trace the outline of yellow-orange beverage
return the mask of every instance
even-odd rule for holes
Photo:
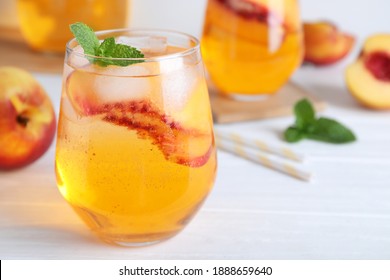
[[[29,45],[34,49],[39,51],[58,52],[63,53],[65,50],[65,44],[73,37],[68,27],[72,23],[80,21],[85,22],[95,30],[122,28],[126,27],[129,2],[131,0],[61,0],[57,1],[49,0],[18,0],[18,11],[21,31]]]
[[[169,238],[181,230],[190,220],[202,204],[213,185],[216,172],[216,152],[214,144],[212,118],[198,42],[194,38],[177,33],[165,32],[141,32],[125,33],[119,31],[110,35],[139,47],[146,55],[144,62],[123,67],[115,66],[100,67],[89,63],[75,41],[70,42],[65,62],[63,88],[58,128],[56,156],[56,172],[58,185],[61,193],[91,229],[107,242],[125,245],[144,244]]]
[[[205,63],[210,76],[216,87],[224,94],[272,94],[285,84],[295,69],[300,65],[302,57],[302,34],[297,0],[208,0],[202,40],[202,49]]]

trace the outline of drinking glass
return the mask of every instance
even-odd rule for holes
[[[202,51],[206,67],[213,83],[220,92],[229,96],[251,96],[265,94],[274,94],[286,83],[293,72],[301,63],[303,51],[302,36],[298,0],[208,0],[202,39]]]
[[[127,18],[130,0],[33,0],[18,0],[17,6],[21,31],[26,41],[32,49],[38,51],[59,53],[63,54],[66,43],[73,37],[69,29],[69,24],[80,21],[86,23],[95,30],[100,30],[126,27],[127,22]]]
[[[141,50],[146,56],[141,59],[111,59],[124,66],[110,65],[106,67],[91,63],[102,58],[85,55],[75,39],[67,44],[63,78],[63,88],[61,100],[56,151],[56,177],[60,192],[83,220],[100,238],[110,243],[132,246],[154,243],[171,237],[184,228],[201,206],[213,186],[216,173],[216,151],[214,142],[212,117],[199,44],[196,38],[182,33],[162,31],[147,31],[115,30],[96,33],[100,40],[109,37],[115,37],[117,42],[128,44]]]

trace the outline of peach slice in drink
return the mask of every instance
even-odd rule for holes
[[[172,92],[164,92],[163,81],[169,77],[162,75],[157,75],[155,71],[160,71],[152,64],[141,63],[123,68],[112,66],[100,69],[104,74],[96,74],[96,69],[91,73],[83,69],[74,71],[69,76],[66,83],[67,96],[75,111],[82,117],[93,116],[98,116],[101,120],[136,131],[140,138],[150,139],[161,151],[167,160],[180,164],[192,167],[199,167],[205,164],[210,156],[212,151],[211,115],[200,110],[199,120],[194,121],[188,115],[201,108],[208,99],[207,93],[198,80],[194,86],[184,90],[192,90],[188,92],[177,92],[183,94],[188,95],[188,99],[183,100],[180,108],[172,106],[173,101],[165,100],[164,95],[173,94]],[[172,72],[170,79],[175,77]],[[167,110],[170,106],[174,109]],[[207,122],[208,127],[204,127]]]
[[[69,76],[66,82],[68,97],[74,107],[76,112],[83,116],[99,114],[99,109],[102,104],[119,102],[133,100],[142,100],[146,98],[153,100],[154,102],[161,103],[161,92],[159,92],[158,84],[159,80],[157,76],[159,72],[157,65],[150,63],[143,63],[127,67],[113,66],[105,67],[101,67],[93,65],[88,65],[73,72]],[[151,77],[145,78],[147,76]]]

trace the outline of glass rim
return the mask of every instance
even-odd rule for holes
[[[115,61],[138,61],[147,62],[160,61],[168,59],[183,57],[192,54],[200,49],[200,41],[194,36],[184,32],[165,29],[142,28],[138,29],[128,28],[124,28],[120,29],[115,29],[103,30],[94,32],[98,37],[102,35],[120,33],[130,33],[148,34],[156,33],[156,35],[162,34],[180,36],[184,38],[188,39],[194,43],[194,46],[186,47],[184,50],[168,54],[162,55],[158,55],[145,58],[115,58],[100,56],[90,55],[83,52],[76,51],[71,45],[76,41],[78,46],[80,46],[75,37],[69,40],[66,44],[66,51],[80,57],[96,59],[109,59]],[[116,38],[114,35],[112,37]]]

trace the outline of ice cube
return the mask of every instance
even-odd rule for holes
[[[124,102],[132,100],[141,100],[150,98],[151,94],[154,93],[155,87],[153,78],[158,77],[151,75],[152,67],[144,62],[126,67],[114,66],[102,67],[94,65],[90,65],[72,72],[69,76],[66,83],[69,95],[72,101],[79,102],[81,112],[85,106],[92,108],[100,107],[100,104],[106,104],[120,102]]]
[[[133,101],[150,100],[157,100],[153,103],[157,105],[161,104],[161,87],[159,81],[160,77],[154,75],[148,76],[148,68],[140,66],[142,65],[137,63],[136,67],[131,66],[122,68],[118,66],[109,66],[104,68],[94,65],[88,65],[87,67],[71,72],[64,84],[66,93],[76,112],[82,116],[89,116],[99,114],[103,111],[104,105]],[[142,76],[129,76],[134,73],[144,75]]]
[[[72,68],[80,68],[85,66],[89,64],[89,63],[88,59],[84,56],[84,52],[83,48],[79,45],[78,45],[72,49],[74,50],[69,54],[67,62]]]
[[[273,53],[278,51],[281,47],[284,41],[285,37],[285,28],[277,21],[275,17],[270,17],[268,21],[270,25],[269,24],[268,39],[268,46],[269,52]]]
[[[147,43],[148,48],[143,48],[144,51],[148,53],[157,54],[163,54],[166,52],[167,46],[167,41],[166,37],[162,37],[152,36],[148,38],[148,45]]]
[[[163,92],[163,102],[165,111],[171,114],[181,110],[185,107],[187,102],[195,87],[198,82],[198,78],[197,67],[184,64],[183,59],[175,58],[173,59],[166,60],[160,65],[162,74],[161,76],[161,80]]]
[[[153,74],[152,69],[147,63],[140,63],[125,67],[115,66],[110,66],[103,68],[101,68],[93,84],[95,93],[98,93],[100,101],[107,103],[119,102],[131,100],[140,100],[148,97],[152,89],[152,86],[148,77]]]
[[[167,38],[162,36],[147,36],[133,37],[121,36],[117,38],[117,43],[119,43],[131,46],[136,48],[142,50],[143,53],[150,54],[158,54],[163,55],[165,52],[167,48]]]
[[[160,70],[161,74],[167,74],[173,72],[177,72],[178,70],[185,69],[185,66],[184,61],[182,57],[176,57],[172,58],[169,58],[161,60],[159,63]]]
[[[156,71],[154,63],[147,62],[145,63],[136,63],[125,67],[113,65],[110,65],[106,67],[93,67],[94,71],[95,71],[100,75],[108,76],[123,77],[142,77],[154,75],[158,74]]]

